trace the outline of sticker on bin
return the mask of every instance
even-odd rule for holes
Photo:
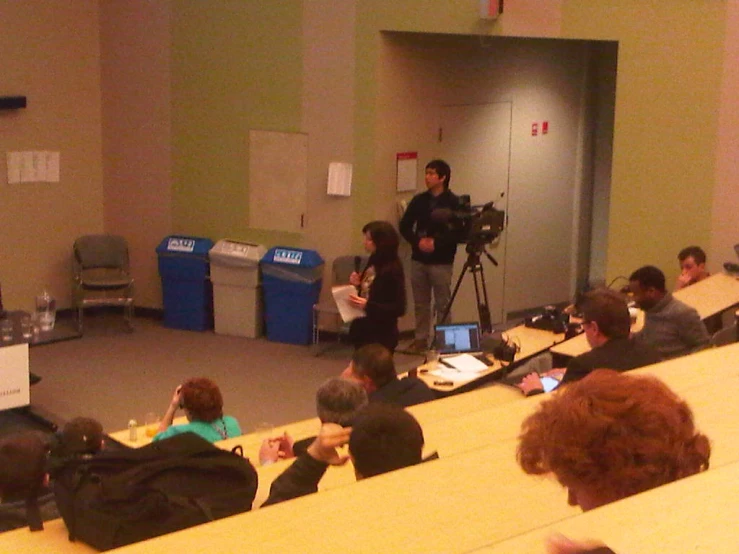
[[[167,251],[188,252],[190,253],[194,252],[195,246],[195,240],[187,238],[169,238],[167,245]]]
[[[290,264],[295,265],[300,265],[302,258],[303,252],[299,251],[283,249],[276,249],[273,258],[273,262],[280,263]]]

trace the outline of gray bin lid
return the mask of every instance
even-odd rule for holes
[[[209,251],[210,264],[231,267],[257,267],[260,261],[267,251],[264,246],[252,243],[227,239],[221,239]]]

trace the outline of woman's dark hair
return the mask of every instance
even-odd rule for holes
[[[221,393],[217,385],[210,379],[201,377],[188,379],[182,384],[181,391],[181,405],[189,414],[192,420],[204,421],[208,423],[217,420],[223,416],[222,405],[223,407],[223,401]]]
[[[387,221],[376,220],[368,223],[363,227],[362,232],[369,234],[375,246],[375,251],[370,257],[368,265],[382,266],[391,262],[398,260],[399,236],[394,227]]]

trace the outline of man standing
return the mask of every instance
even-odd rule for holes
[[[645,320],[643,329],[634,335],[635,340],[650,344],[656,348],[665,359],[681,356],[704,348],[709,344],[709,336],[705,326],[696,310],[673,297],[665,288],[665,276],[661,270],[653,266],[645,266],[631,273],[629,286],[637,306],[645,311]]]
[[[427,164],[425,170],[425,180],[427,191],[417,194],[411,201],[398,226],[402,235],[412,247],[411,278],[413,293],[416,325],[415,340],[411,343],[409,350],[422,353],[428,347],[431,318],[431,301],[433,296],[437,323],[442,323],[441,319],[450,300],[452,271],[457,244],[455,238],[448,228],[448,222],[440,217],[434,217],[433,212],[437,210],[449,211],[458,209],[459,201],[456,195],[449,190],[451,171],[449,166],[444,160],[434,159]]]

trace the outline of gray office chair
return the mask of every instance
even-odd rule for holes
[[[349,324],[342,321],[337,307],[332,297],[324,301],[320,301],[313,306],[313,342],[316,357],[328,349],[321,349],[319,345],[322,332],[334,334],[336,338],[335,345],[340,345],[342,338],[348,336]],[[331,274],[331,287],[349,283],[349,277],[355,268],[355,255],[346,255],[335,258],[332,263]],[[361,256],[361,268],[366,267],[368,256]]]
[[[718,331],[711,336],[711,344],[715,347],[724,346],[738,341],[737,324],[735,323]]]
[[[124,237],[108,234],[80,236],[75,242],[73,248],[73,285],[72,296],[74,305],[77,311],[79,333],[83,331],[83,316],[84,308],[92,306],[123,306],[125,320],[129,331],[133,330],[134,304],[134,281],[130,274],[128,245]]]

